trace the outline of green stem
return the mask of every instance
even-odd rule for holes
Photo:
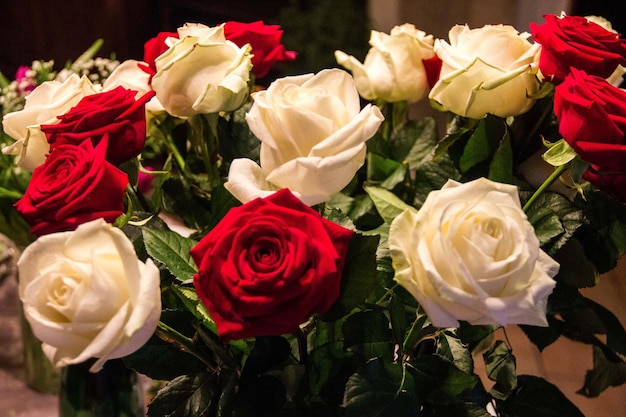
[[[391,296],[393,292],[398,286],[398,284],[397,283],[392,286],[393,287],[388,288],[386,292],[379,299],[379,300],[374,304],[379,305],[384,301]]]
[[[543,192],[553,184],[569,167],[569,163],[557,167],[554,171],[541,185],[534,193],[524,206],[523,209],[526,212]]]
[[[160,321],[159,322],[155,332],[158,337],[165,341],[174,345],[183,351],[190,354],[200,360],[210,369],[214,369],[214,364],[208,361],[196,347],[192,339],[187,337],[168,325]]]

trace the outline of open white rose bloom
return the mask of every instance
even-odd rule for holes
[[[313,205],[329,200],[331,195],[339,191],[348,184],[365,160],[366,150],[365,142],[374,135],[383,119],[382,112],[375,106],[368,104],[361,111],[359,97],[352,77],[346,72],[335,68],[317,73],[278,79],[265,90],[253,94],[254,103],[246,118],[251,131],[261,140],[260,167],[249,159],[236,159],[231,166],[226,187],[236,198],[243,202],[267,195],[280,188],[288,188],[307,205]]]
[[[403,24],[392,29],[389,34],[372,30],[369,43],[371,47],[363,63],[359,62],[356,58],[341,51],[335,51],[335,56],[339,64],[352,72],[359,92],[363,98],[370,100],[380,99],[389,102],[405,101],[416,102],[424,98],[428,91],[428,82],[423,60],[432,58],[436,55],[433,50],[434,38],[423,31],[417,29],[411,24]]]
[[[79,226],[75,231],[49,234],[41,237],[26,248],[19,260],[19,291],[24,307],[25,315],[35,334],[43,343],[44,354],[58,367],[80,363],[92,358],[98,358],[91,368],[92,372],[99,371],[106,360],[123,357],[140,348],[153,334],[161,313],[159,269],[149,259],[145,264],[138,259],[131,243],[121,230],[99,219]]]
[[[168,38],[169,49],[157,58],[155,62],[157,71],[152,80],[151,84],[159,101],[168,113],[180,117],[234,110],[241,106],[248,96],[248,83],[252,66],[249,44],[241,48],[232,42],[225,39],[223,26],[210,27],[200,24],[188,23],[178,29],[179,38]]]
[[[17,141],[13,144],[4,148],[2,153],[14,155],[16,164],[25,169],[31,171],[44,162],[50,147],[45,135],[39,127],[43,124],[54,124],[58,122],[58,116],[63,114],[78,103],[84,97],[98,92],[88,78],[72,74],[64,82],[54,81],[46,81],[33,90],[27,98],[24,109],[6,114],[2,121],[3,129],[6,134]]]
[[[434,50],[442,61],[442,66],[439,79],[430,92],[429,98],[455,114],[470,118],[479,119],[491,114],[502,117],[516,116],[524,113],[530,109],[535,102],[540,88],[540,83],[537,77],[540,45],[529,42],[530,33],[518,33],[516,29],[507,25],[488,25],[472,30],[466,25],[456,25],[449,32],[449,43],[440,39],[435,40]]]
[[[424,309],[435,327],[458,327],[461,320],[474,324],[495,324],[504,325],[511,323],[547,326],[546,315],[547,298],[556,284],[553,278],[560,266],[539,248],[539,242],[521,207],[516,186],[481,179],[462,184],[450,179],[441,190],[431,192],[419,212],[407,209],[392,222],[389,235],[389,244],[393,265],[396,272],[395,280],[412,294]]]

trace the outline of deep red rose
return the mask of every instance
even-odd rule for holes
[[[200,270],[194,277],[195,289],[216,323],[219,335],[225,340],[292,333],[313,314],[326,312],[339,296],[341,275],[349,241],[353,232],[321,217],[316,211],[305,205],[286,188],[263,199],[259,198],[230,210],[217,226],[189,252]]]
[[[147,41],[144,45],[144,60],[148,67],[142,66],[142,69],[152,75],[156,74],[156,68],[155,59],[170,48],[165,44],[165,40],[170,37],[179,38],[178,32],[161,32],[155,37]]]
[[[101,217],[108,222],[113,222],[124,210],[124,199],[128,178],[126,174],[105,160],[107,140],[103,139],[95,148],[90,141],[85,141],[78,145],[64,144],[57,147],[51,152],[44,163],[35,169],[24,195],[14,206],[31,227],[31,232],[38,236],[61,231],[74,230],[78,225]]]
[[[252,61],[253,66],[252,73],[258,78],[264,78],[275,63],[279,61],[291,61],[296,58],[297,53],[293,51],[286,51],[284,46],[281,43],[282,31],[278,25],[265,25],[262,21],[258,21],[251,23],[230,22],[224,23],[224,32],[226,39],[231,41],[241,48],[246,44],[250,44],[252,49],[251,53],[253,54]]]
[[[539,67],[543,75],[549,80],[556,84],[561,83],[569,72],[571,67],[605,78],[609,77],[619,65],[626,65],[626,41],[620,38],[620,35],[609,31],[597,24],[579,16],[568,16],[558,17],[554,15],[544,15],[546,23],[541,25],[531,22],[530,27],[534,40],[542,46],[540,57]]]
[[[587,170],[583,175],[583,179],[587,180],[601,190],[606,192],[622,202],[626,202],[626,175],[595,172],[595,170]]]
[[[559,131],[568,144],[573,148],[582,159],[597,167],[600,171],[623,172],[626,166],[626,92],[613,86],[601,77],[589,75],[582,71],[574,69],[561,84],[555,88],[554,105],[554,110],[559,122]]]
[[[427,81],[430,88],[431,88],[436,84],[439,79],[442,65],[442,60],[436,55],[431,58],[423,60],[422,61],[424,65],[426,71]]]
[[[106,134],[108,141],[107,160],[116,166],[138,155],[144,147],[146,136],[145,103],[155,95],[152,91],[135,100],[136,92],[120,86],[112,90],[84,97],[77,105],[64,114],[58,117],[59,123],[51,125],[42,125],[41,129],[46,135],[51,151],[56,147],[65,144],[78,144],[89,138],[95,146]]]

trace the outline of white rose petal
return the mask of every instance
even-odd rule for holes
[[[126,356],[139,348],[151,337],[159,320],[161,308],[159,270],[149,259],[145,264],[137,258],[132,244],[122,231],[100,219],[80,225],[75,231],[49,234],[41,237],[25,249],[18,262],[20,278],[19,291],[24,307],[25,315],[35,334],[43,343],[44,352],[56,366],[80,363],[92,358],[98,358],[90,370],[97,372],[106,360]]]
[[[313,74],[282,78],[272,83],[268,89],[253,94],[254,103],[246,117],[250,129],[261,141],[260,168],[251,161],[243,162],[233,161],[226,186],[237,199],[246,202],[255,197],[267,195],[281,188],[288,188],[307,205],[313,205],[329,200],[331,195],[339,191],[347,185],[364,162],[366,150],[365,141],[374,135],[383,119],[381,112],[376,106],[368,105],[361,110],[357,91],[352,78],[346,71],[335,69]]]
[[[156,73],[152,80],[152,86],[159,101],[168,113],[180,117],[188,117],[196,114],[235,110],[243,104],[247,97],[249,76],[252,65],[249,44],[241,48],[224,38],[223,25],[211,28],[200,24],[188,24],[178,29],[180,39],[168,38],[166,43],[171,47],[156,59]]]
[[[451,180],[440,190],[431,192],[418,212],[406,210],[392,222],[389,235],[389,244],[396,281],[410,292],[425,310],[434,325],[440,327],[458,327],[461,320],[474,324],[495,324],[504,325],[511,323],[547,326],[546,315],[547,298],[556,284],[553,278],[558,271],[559,265],[541,250],[532,226],[521,209],[516,187],[483,179],[461,184]]]
[[[2,153],[14,155],[16,164],[25,169],[31,171],[45,161],[46,155],[49,151],[49,145],[45,135],[39,127],[43,124],[53,124],[58,123],[57,117],[63,114],[73,107],[84,97],[98,92],[87,77],[79,77],[73,73],[64,81],[47,81],[35,88],[26,99],[24,109],[6,114],[2,120],[3,128],[6,134],[17,141],[13,144],[2,149]]]
[[[363,63],[341,51],[335,51],[336,61],[352,73],[361,97],[370,100],[380,99],[389,102],[395,102],[402,101],[415,102],[425,97],[428,90],[427,74],[422,60],[434,57],[433,45],[434,41],[432,35],[428,35],[411,24],[403,24],[392,29],[389,34],[372,30],[369,43],[371,47]]]
[[[449,31],[450,44],[437,38],[434,45],[435,52],[443,62],[439,80],[429,93],[429,98],[437,102],[447,110],[461,116],[477,119],[493,114],[502,117],[516,116],[524,113],[532,107],[540,88],[540,83],[537,76],[540,45],[531,43],[528,39],[530,35],[526,33],[519,34],[513,27],[505,25],[489,25],[476,29],[471,29],[466,25],[457,25]]]

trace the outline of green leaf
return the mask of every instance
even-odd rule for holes
[[[329,311],[321,316],[326,320],[331,320],[336,319],[348,313],[356,306],[363,304],[375,287],[377,278],[376,265],[376,259],[375,255],[377,250],[379,240],[379,236],[365,236],[361,234],[355,234],[350,241],[344,264],[344,269],[342,274],[340,295]]]
[[[468,392],[476,387],[480,379],[474,374],[469,374],[460,370],[454,365],[438,355],[428,355],[426,356],[420,356],[416,359],[411,361],[412,369],[411,373],[416,380],[419,381],[418,387],[422,390],[446,397],[456,397]]]
[[[571,238],[555,253],[553,257],[560,265],[558,275],[559,280],[571,286],[578,288],[587,288],[595,286],[599,282],[600,276],[595,266],[586,257],[583,247],[576,238]]]
[[[170,380],[184,374],[193,374],[206,367],[202,362],[190,354],[184,352],[172,344],[161,340],[158,336],[154,336],[135,352],[123,358],[127,367],[135,370],[155,380]]]
[[[160,230],[148,227],[143,227],[142,232],[147,252],[151,257],[165,265],[168,270],[180,281],[184,282],[192,279],[194,274],[197,273],[197,268],[189,252],[197,243],[197,241],[182,236],[175,232],[166,230]]]
[[[367,156],[367,179],[370,181],[375,181],[382,182],[403,167],[403,163],[370,152]]]
[[[500,340],[495,343],[488,351],[483,354],[487,375],[489,379],[496,382],[490,393],[495,398],[502,400],[506,399],[517,387],[516,362],[511,349],[507,346],[505,342]]]
[[[595,346],[593,348],[593,369],[586,372],[584,386],[577,392],[587,397],[596,397],[607,388],[613,386],[619,386],[626,383],[626,363],[622,362],[613,362],[607,359],[602,349]]]
[[[465,344],[461,341],[457,335],[450,331],[446,330],[441,332],[440,331],[437,343],[437,354],[451,363],[460,370],[468,374],[472,373],[474,366],[474,364],[471,353]]]
[[[513,151],[511,143],[511,138],[508,129],[507,129],[494,154],[490,164],[488,178],[493,181],[510,184],[514,184],[513,173]]]
[[[446,158],[440,158],[436,160],[426,162],[418,167],[415,171],[415,177],[413,181],[415,189],[415,197],[414,206],[418,208],[422,205],[431,191],[438,190],[450,179],[456,180],[460,179],[460,175],[451,160]]]
[[[438,144],[435,150],[435,160],[447,156],[450,147],[456,144],[456,142],[462,139],[466,139],[476,128],[478,121],[474,119],[470,119],[455,115],[450,123],[445,136]]]
[[[505,137],[508,137],[506,125],[503,119],[489,114],[486,118],[480,120],[475,131],[470,137],[465,146],[459,162],[459,167],[462,173],[466,173],[472,168],[478,164],[491,158],[497,148]]]
[[[291,348],[289,342],[284,338],[280,336],[261,336],[256,338],[254,347],[246,360],[245,365],[241,373],[241,380],[255,377],[271,369],[279,366],[286,361],[291,353]]]
[[[564,139],[560,139],[560,140],[550,146],[550,148],[541,156],[546,162],[555,167],[561,166],[566,164],[573,160],[577,155],[575,151],[569,145]]]
[[[410,169],[415,168],[431,154],[438,141],[438,134],[435,119],[428,117],[420,119],[412,120],[406,123],[392,134],[389,142],[391,150],[391,158],[399,162],[403,162],[407,163]]]
[[[210,330],[216,334],[217,334],[217,328],[206,307],[202,302],[193,288],[186,287],[178,285],[172,285],[172,289],[174,292],[181,300],[187,309]]]
[[[407,327],[407,317],[405,309],[405,305],[397,294],[393,294],[390,299],[389,312],[391,326],[395,341],[402,349],[402,344]],[[402,350],[398,353],[401,355],[403,353]]]
[[[371,310],[357,312],[351,315],[346,320],[342,328],[344,336],[344,346],[347,350],[355,353],[365,360],[376,357],[382,357],[391,361],[393,354],[393,347],[389,322],[386,315],[381,311]]]
[[[463,343],[467,345],[471,352],[478,347],[483,345],[492,339],[489,337],[501,326],[495,325],[472,325],[461,320],[460,326],[457,330],[458,336]]]
[[[390,223],[400,214],[407,209],[415,211],[417,210],[403,201],[393,193],[383,188],[372,186],[364,186],[364,189],[372,200],[378,212],[386,223]]]
[[[543,249],[550,255],[554,255],[574,234],[584,224],[585,218],[581,210],[565,197],[557,193],[549,192],[544,192],[527,211],[528,218],[533,227]]]
[[[170,213],[174,213],[182,218],[185,224],[189,227],[196,230],[201,230],[209,224],[212,220],[208,198],[202,198],[190,191],[194,189],[198,187],[193,185],[187,180],[180,177],[171,177],[162,184],[163,209]]]
[[[346,385],[344,400],[345,412],[345,417],[393,417],[419,415],[421,401],[416,395],[416,386],[412,375],[404,369],[402,365],[397,363],[387,363],[379,357],[367,363],[363,368],[350,377]]]
[[[194,417],[208,415],[216,415],[215,412],[219,395],[216,389],[219,383],[219,377],[216,373],[203,373],[191,374],[178,377],[169,382],[165,387],[158,391],[148,406],[148,417],[160,417],[164,416],[177,417]]]
[[[504,401],[496,401],[496,411],[503,417],[526,417],[530,416],[537,417],[585,417],[578,408],[569,400],[565,396],[556,386],[539,377],[528,375],[520,375],[518,378],[518,389]]]
[[[340,340],[318,345],[308,355],[307,360],[306,373],[304,379],[305,382],[301,388],[305,402],[310,403],[314,402],[321,397],[335,403],[340,402],[347,379],[347,375],[354,373],[354,361],[352,358],[353,354],[344,350],[343,345],[343,341]]]
[[[596,266],[600,274],[607,272],[615,267],[619,258],[626,252],[626,205],[614,199],[602,192],[589,190],[585,192],[585,199],[578,197],[575,201],[582,210],[589,221],[577,235],[583,246],[588,257]]]

